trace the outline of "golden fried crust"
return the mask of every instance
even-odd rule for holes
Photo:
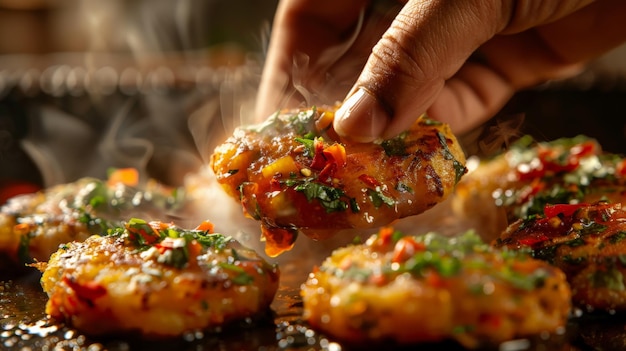
[[[42,285],[49,298],[45,311],[55,319],[68,322],[77,329],[87,334],[135,333],[147,337],[164,337],[177,336],[189,331],[217,327],[235,321],[265,313],[273,299],[278,286],[279,273],[277,267],[271,266],[252,251],[242,246],[237,242],[220,234],[202,235],[197,239],[185,240],[185,235],[175,238],[171,237],[173,226],[160,224],[161,233],[170,237],[157,239],[151,244],[146,244],[153,237],[139,230],[108,236],[93,236],[81,243],[69,243],[51,256],[50,260],[43,268]],[[211,244],[199,243],[211,239]]]
[[[90,235],[87,224],[79,221],[81,209],[75,208],[72,200],[82,189],[93,181],[86,178],[73,183],[58,185],[37,193],[21,195],[10,199],[0,210],[0,254],[8,256],[15,262],[34,260],[41,261],[47,261],[50,255],[57,250],[59,244],[75,240],[82,241]]]
[[[626,213],[620,204],[612,204],[602,202],[593,204],[561,205],[547,206],[542,215],[513,223],[493,245],[515,249],[527,248],[533,251],[533,255],[551,263],[565,272],[573,292],[573,300],[576,305],[592,309],[611,310],[626,310],[626,263],[624,259],[626,252]]]
[[[586,202],[591,203],[602,199],[623,204],[626,200],[626,162],[622,156],[604,152],[596,140],[583,136],[559,139],[548,142],[537,142],[527,136],[522,138],[508,150],[491,158],[486,158],[469,162],[470,171],[460,182],[453,197],[453,207],[460,220],[468,223],[469,227],[476,228],[487,241],[495,240],[507,226],[518,219],[540,213],[545,204]]]
[[[497,251],[489,248],[474,234],[469,232],[455,239],[446,238],[433,234],[422,236],[400,236],[386,228],[362,245],[355,245],[336,250],[319,268],[312,272],[303,287],[304,317],[312,326],[328,334],[346,341],[361,344],[391,341],[401,344],[437,341],[453,339],[468,347],[501,342],[515,337],[545,332],[552,332],[565,325],[570,309],[570,292],[563,273],[546,263],[518,253]]]
[[[393,139],[363,144],[340,141],[332,129],[335,108],[313,108],[301,110],[282,111],[261,125],[237,129],[231,137],[215,149],[211,159],[211,166],[227,193],[240,200],[247,215],[261,221],[266,241],[279,247],[270,248],[268,253],[277,253],[288,248],[293,241],[280,242],[271,236],[288,235],[284,232],[298,230],[316,239],[328,237],[342,229],[379,227],[400,218],[421,213],[445,199],[453,190],[455,185],[466,171],[464,154],[448,126],[423,117],[418,118],[410,129]]]
[[[151,182],[141,188],[110,180],[106,181],[93,178],[82,178],[74,182],[57,185],[36,193],[23,195],[12,198],[0,209],[0,255],[9,257],[12,262],[23,264],[32,261],[45,262],[58,249],[59,245],[73,241],[82,241],[94,234],[104,234],[109,226],[121,224],[121,217],[130,218],[135,213],[140,212],[145,215],[159,215],[179,204],[180,200],[174,196],[175,192],[155,182]]]

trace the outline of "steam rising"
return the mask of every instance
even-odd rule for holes
[[[261,67],[259,55],[239,47],[221,46],[214,51],[203,48],[207,41],[206,18],[217,1],[184,0],[108,1],[83,0],[78,2],[89,36],[90,52],[78,54],[55,54],[28,62],[28,69],[24,69],[22,58],[4,62],[6,69],[0,72],[0,97],[4,87],[15,87],[21,94],[39,99],[30,114],[32,129],[22,145],[41,171],[46,187],[88,176],[104,178],[111,167],[136,167],[144,179],[155,178],[170,185],[184,185],[194,204],[181,216],[180,226],[192,227],[204,219],[215,221],[217,230],[227,234],[238,233],[236,238],[262,252],[259,223],[243,217],[241,206],[223,192],[207,165],[212,151],[239,125],[252,123]],[[344,55],[356,47],[367,47],[363,40],[377,38],[378,21],[390,21],[389,17],[370,17],[363,13],[351,37],[342,44],[327,51],[313,64],[305,54],[295,57],[291,89],[279,98],[281,107],[298,94],[302,104],[331,104],[344,97],[367,58],[365,53],[357,60],[344,60]],[[351,242],[356,232],[338,233],[335,239],[316,243],[302,236],[293,250],[279,257],[281,261],[312,265],[303,261],[309,259],[316,263],[336,247]],[[412,232],[421,227],[424,231],[451,228],[449,206],[440,206],[426,214],[401,221],[397,225]],[[358,233],[364,238],[376,230]],[[322,77],[314,83],[310,77]],[[290,269],[288,265],[281,268],[285,271]]]

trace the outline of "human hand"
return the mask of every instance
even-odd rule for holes
[[[456,1],[452,0],[409,0],[390,16],[376,16],[376,9],[382,2],[363,0],[282,0],[277,11],[264,73],[259,92],[258,113],[266,117],[279,107],[289,107],[302,101],[311,104],[347,97],[336,114],[334,126],[340,136],[363,142],[394,136],[409,126],[423,112],[434,118],[449,123],[456,133],[468,131],[494,115],[516,91],[552,79],[564,77],[579,72],[587,61],[626,41],[626,0],[573,0],[569,1],[515,0]],[[285,88],[294,83],[298,93],[280,101]],[[367,8],[364,24],[358,29],[361,11]],[[324,51],[330,47],[337,48],[335,52]],[[357,28],[358,36],[350,38]],[[347,41],[350,47],[340,47]]]

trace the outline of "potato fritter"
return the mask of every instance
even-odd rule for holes
[[[626,311],[626,260],[626,212],[620,203],[614,204],[600,202],[592,204],[567,204],[547,205],[542,214],[528,217],[514,223],[494,242],[494,246],[515,249],[531,249],[534,257],[551,263],[565,272],[573,292],[573,301],[576,305],[590,309]]]
[[[61,244],[73,241],[82,241],[94,234],[104,234],[108,228],[121,224],[121,220],[136,216],[161,216],[181,203],[180,193],[154,182],[149,182],[146,186],[140,187],[127,184],[113,179],[103,180],[92,178],[83,178],[71,183],[57,185],[36,193],[21,195],[10,199],[0,210],[0,254],[8,257],[14,262],[24,263],[33,261],[47,261],[52,253],[56,251]]]
[[[133,333],[145,337],[173,337],[191,331],[216,327],[238,320],[254,317],[267,311],[278,288],[279,272],[277,267],[269,264],[254,252],[233,239],[220,234],[212,233],[213,225],[206,221],[194,230],[185,230],[170,224],[132,219],[122,228],[118,228],[103,236],[95,235],[82,242],[72,242],[64,245],[52,255],[47,264],[38,264],[43,272],[41,280],[43,288],[49,297],[45,311],[55,319],[66,322],[88,335]]]
[[[325,239],[344,229],[376,228],[401,218],[421,213],[445,199],[466,171],[464,153],[448,126],[423,116],[418,118],[412,127],[395,138],[373,143],[356,143],[340,140],[332,128],[335,108],[314,108],[282,111],[269,118],[264,124],[238,128],[231,137],[215,149],[211,159],[212,168],[226,191],[241,202],[247,215],[260,221],[268,255],[275,256],[292,247],[297,233],[301,232],[315,239]]]
[[[454,340],[467,347],[494,344],[520,336],[527,336],[543,332],[553,332],[565,325],[570,311],[570,291],[563,272],[543,261],[534,259],[521,252],[493,249],[471,231],[453,239],[432,233],[418,236],[406,236],[390,228],[384,228],[365,243],[338,249],[312,272],[302,288],[304,307],[304,317],[313,327],[342,340],[362,344],[391,341],[400,344]]]
[[[495,240],[508,225],[521,218],[541,213],[545,204],[589,203],[602,200],[622,203],[626,201],[626,159],[622,156],[602,151],[601,145],[594,139],[581,135],[573,138],[562,138],[547,142],[537,142],[529,136],[525,136],[512,145],[510,149],[493,157],[480,159],[477,166],[464,177],[456,188],[453,204],[460,221],[471,223],[470,227],[477,228],[488,241]]]

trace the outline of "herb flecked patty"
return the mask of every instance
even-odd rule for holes
[[[491,158],[484,158],[479,160],[476,167],[470,170],[457,186],[453,200],[453,205],[459,221],[467,222],[469,227],[478,228],[481,234],[489,241],[497,238],[508,225],[519,219],[542,213],[545,204],[591,203],[601,200],[608,200],[615,203],[626,203],[626,159],[622,155],[605,152],[596,140],[582,135],[570,138],[562,138],[550,141],[539,142],[528,136],[522,137],[507,150]]]
[[[43,272],[41,283],[49,298],[45,310],[51,317],[68,323],[82,332],[92,335],[102,334],[131,333],[148,337],[164,337],[177,336],[186,332],[216,327],[267,312],[278,287],[279,272],[277,267],[269,264],[251,250],[229,237],[212,232],[213,226],[208,221],[192,230],[185,230],[170,224],[132,219],[122,228],[113,229],[105,236],[93,235],[83,242],[72,242],[62,246],[46,263],[37,264]]]
[[[343,229],[376,228],[401,218],[421,213],[431,208],[448,197],[461,177],[466,171],[464,154],[449,126],[422,116],[407,130],[394,138],[370,143],[353,143],[339,139],[332,127],[335,108],[312,107],[307,109],[279,111],[262,124],[238,128],[233,135],[215,149],[211,159],[211,166],[227,193],[240,200],[247,215],[261,221],[267,254],[274,256],[292,247],[297,233],[301,232],[315,239],[328,238]]]
[[[419,236],[406,236],[390,228],[384,228],[365,243],[338,249],[313,271],[303,286],[304,317],[313,327],[339,339],[359,344],[391,341],[401,344],[455,340],[467,347],[506,341],[515,337],[555,331],[566,323],[570,310],[570,291],[563,273],[547,263],[530,257],[522,252],[493,249],[471,231],[453,239],[432,233]]]
[[[135,170],[122,169],[114,171],[108,180],[85,177],[72,182],[56,185],[35,193],[22,195],[11,198],[0,210],[0,256],[8,257],[11,262],[22,264],[34,261],[47,261],[52,253],[58,249],[59,245],[72,241],[82,241],[94,234],[105,234],[108,228],[121,225],[122,221],[139,214],[159,217],[180,205],[183,200],[181,194],[177,189],[166,187],[156,182],[149,182],[142,187],[119,180],[116,175],[121,172],[135,174]]]
[[[574,303],[579,306],[591,309],[626,311],[626,213],[621,203],[598,202],[591,204],[566,204],[546,205],[542,213],[521,219],[514,223],[494,242],[494,246],[518,250],[530,250],[533,256],[551,263],[565,272],[572,290]]]

